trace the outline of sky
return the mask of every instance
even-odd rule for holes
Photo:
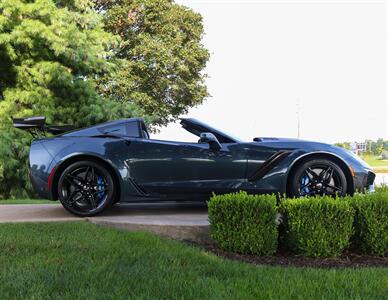
[[[205,71],[209,77],[206,82],[210,95],[202,105],[190,109],[188,114],[183,116],[196,118],[249,142],[254,137],[298,137],[298,109],[299,105],[300,138],[331,143],[342,141],[362,141],[366,139],[388,138],[388,73],[387,69],[388,1],[326,0],[253,1],[176,0],[176,2],[191,8],[202,15],[205,33],[202,42],[211,55]],[[198,139],[180,128],[179,121],[160,129],[160,133],[152,138],[181,141],[193,141]]]

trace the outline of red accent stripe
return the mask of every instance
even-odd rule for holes
[[[51,182],[56,169],[56,166],[54,166],[49,175],[47,184],[48,188],[49,190],[51,186]]]

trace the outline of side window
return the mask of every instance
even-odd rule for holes
[[[123,123],[115,125],[106,126],[106,127],[99,129],[105,134],[120,135],[124,136],[137,137],[141,137],[139,129],[139,125],[138,122],[129,122],[127,123]]]
[[[126,135],[133,137],[140,137],[139,130],[139,126],[138,122],[130,122],[126,124],[127,129],[127,133]]]

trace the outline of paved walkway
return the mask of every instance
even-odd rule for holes
[[[94,217],[86,218],[75,217],[64,209],[61,204],[36,204],[0,205],[0,223],[11,222],[42,222],[65,221],[73,221],[86,220],[96,224],[134,231],[150,231],[162,235],[178,239],[184,239],[202,242],[208,241],[208,224],[207,207],[203,204],[166,204],[126,204],[116,205],[102,214]]]
[[[72,215],[65,210],[61,205],[57,204],[17,204],[15,205],[0,205],[0,223],[11,222],[38,222],[61,221],[70,221],[79,220],[81,219]]]
[[[376,174],[375,185],[378,186],[383,185],[387,185],[388,183],[388,173],[378,173]]]

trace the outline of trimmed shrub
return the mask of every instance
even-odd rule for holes
[[[375,192],[378,193],[386,193],[387,196],[388,192],[388,185],[386,184],[382,184],[382,185],[375,187]],[[358,195],[357,193],[356,195]]]
[[[388,189],[380,189],[378,192],[370,194],[357,194],[352,197],[347,197],[348,202],[352,205],[355,210],[354,229],[354,235],[352,239],[352,248],[357,251],[384,256],[388,255]]]
[[[352,227],[354,218],[354,210],[348,202],[326,196],[316,197],[284,200],[280,206],[280,210],[283,215],[283,222],[284,230],[282,233],[282,240],[285,244],[284,246],[292,251],[303,255],[315,257],[323,257],[340,256],[349,243],[353,231]]]
[[[276,222],[277,211],[276,204],[276,195],[249,195],[245,192],[239,193],[220,195],[214,195],[210,200],[208,205],[211,236],[217,243],[221,249],[241,253],[247,253],[259,255],[271,255],[277,251],[278,233]]]

